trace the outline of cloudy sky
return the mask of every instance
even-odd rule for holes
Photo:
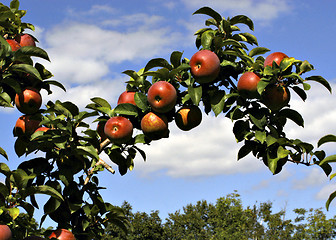
[[[302,60],[308,60],[316,69],[311,75],[321,75],[329,81],[335,89],[334,55],[336,51],[334,42],[336,17],[334,11],[336,4],[331,0],[320,2],[311,0],[307,1],[271,0],[172,0],[168,1],[154,0],[137,1],[91,0],[82,1],[76,0],[22,0],[21,9],[27,9],[28,13],[22,20],[36,25],[36,31],[32,34],[40,40],[38,46],[44,48],[50,56],[51,63],[41,61],[54,75],[54,79],[63,83],[67,89],[66,94],[56,89],[52,96],[44,95],[44,101],[57,99],[74,101],[83,111],[90,98],[99,96],[105,98],[114,106],[128,79],[122,72],[126,70],[139,70],[152,58],[160,57],[168,59],[172,51],[184,51],[183,56],[189,58],[197,51],[194,42],[194,31],[204,27],[205,16],[191,14],[202,6],[210,6],[227,18],[241,13],[249,16],[255,23],[254,35],[258,38],[259,45],[275,51],[281,51],[292,57]],[[272,201],[276,211],[285,208],[289,211],[299,207],[310,208],[323,207],[328,196],[336,187],[318,167],[307,167],[288,164],[279,175],[273,176],[259,160],[249,156],[237,162],[236,155],[240,146],[235,141],[232,131],[232,124],[228,119],[204,115],[202,124],[195,130],[183,133],[170,123],[171,137],[155,142],[149,146],[143,147],[147,154],[147,162],[137,157],[134,170],[124,176],[107,172],[101,173],[101,183],[108,188],[102,193],[106,200],[119,206],[125,199],[138,211],[159,210],[163,218],[187,204],[203,199],[211,202],[236,190],[241,194],[244,205],[252,205],[257,202]],[[303,102],[294,96],[290,104],[301,113],[305,120],[305,128],[298,127],[294,124],[289,124],[287,128],[288,136],[310,142],[316,145],[318,139],[328,133],[336,134],[336,127],[333,121],[336,117],[335,96],[328,93],[326,89],[317,84],[312,84],[307,101]],[[20,115],[16,110],[1,110],[1,130],[4,137],[0,140],[0,144],[8,153],[10,157],[9,165],[14,169],[20,161],[13,152],[12,126]],[[336,145],[326,144],[326,150],[331,154]],[[333,206],[328,214],[335,215],[336,211]],[[10,1],[1,1],[7,5]]]

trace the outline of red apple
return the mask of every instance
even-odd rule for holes
[[[32,117],[29,115],[22,115],[21,118],[20,116],[16,122],[14,129],[14,136],[29,135],[35,132],[39,127],[39,125],[40,121],[35,119],[29,119]]]
[[[153,84],[149,89],[147,95],[147,99],[153,110],[154,111],[160,113],[165,113],[173,109],[175,106],[177,98],[177,92],[174,86],[171,84],[165,81],[158,81]]]
[[[193,55],[190,60],[191,73],[192,75],[195,79],[195,81],[201,84],[204,83],[209,83],[215,80],[217,77],[220,71],[220,61],[217,55],[213,52],[209,50],[200,50]]]
[[[141,120],[141,128],[143,132],[149,139],[153,140],[157,140],[167,136],[169,131],[168,128],[168,120],[166,116],[161,114],[157,114],[152,112],[148,112]]]
[[[175,115],[175,122],[178,128],[182,129],[180,130],[188,131],[196,127],[201,123],[202,119],[202,113],[199,107],[195,105],[191,105],[189,106],[184,106],[177,111]]]
[[[26,46],[34,46],[35,48],[36,44],[34,39],[31,35],[27,34],[22,34],[19,42],[21,46],[21,47]]]
[[[12,51],[16,51],[22,47],[20,45],[16,40],[12,39],[7,39],[6,41],[8,42],[11,47]]]
[[[279,110],[288,104],[290,100],[290,93],[288,88],[286,87],[276,85],[267,86],[262,96],[262,101],[269,109],[273,111],[277,111]]]
[[[30,87],[29,87],[25,89],[20,93],[16,94],[15,99],[15,104],[18,110],[23,113],[26,114],[33,114],[37,112],[40,108],[42,103],[42,99],[41,95],[37,89]]]
[[[10,229],[7,225],[0,225],[0,240],[8,240],[12,239],[12,233]]]
[[[134,98],[135,92],[133,91],[125,91],[119,96],[117,104],[128,103],[135,105],[136,105]]]
[[[52,233],[49,237],[49,239],[54,238],[56,238],[60,240],[76,240],[75,236],[68,230],[64,229],[58,229],[53,232]]]
[[[258,84],[260,80],[260,77],[256,74],[253,72],[244,72],[246,73],[242,74],[237,83],[237,90],[244,96],[248,98],[254,98],[258,96],[257,87]]]
[[[268,66],[272,66],[273,62],[274,62],[279,66],[281,62],[284,58],[288,58],[289,57],[285,54],[281,52],[276,52],[272,53],[266,57],[264,63],[264,67]]]
[[[124,117],[120,116],[114,116],[116,117],[111,117],[106,123],[104,129],[104,133],[106,134],[107,138],[109,138],[112,143],[120,144],[128,142],[132,137],[133,133],[133,125],[130,120]]]

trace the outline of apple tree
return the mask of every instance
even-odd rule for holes
[[[122,73],[130,77],[115,106],[99,96],[90,99],[85,110],[80,110],[73,102],[47,101],[44,107],[40,107],[41,89],[52,95],[52,86],[66,90],[60,82],[52,80],[53,76],[38,60],[50,60],[47,52],[34,44],[37,39],[26,33],[27,29],[34,30],[34,25],[20,21],[27,11],[19,10],[19,0],[12,0],[9,7],[0,4],[0,101],[2,107],[14,107],[23,114],[15,124],[13,133],[16,138],[15,151],[21,162],[16,169],[10,169],[6,163],[0,162],[0,171],[6,180],[0,183],[0,223],[10,226],[15,240],[31,235],[17,231],[16,219],[22,210],[31,216],[39,205],[35,195],[44,194],[50,197],[43,205],[44,214],[40,221],[42,225],[47,216],[57,223],[58,231],[71,230],[77,239],[100,239],[107,224],[114,224],[126,232],[133,229],[121,208],[104,201],[101,191],[104,187],[99,183],[99,172],[106,170],[123,175],[134,168],[134,159],[138,153],[146,161],[146,155],[140,146],[169,137],[169,124],[175,123],[182,131],[188,131],[198,126],[202,120],[202,109],[207,114],[222,115],[234,121],[233,136],[242,146],[237,154],[238,160],[250,154],[264,163],[273,174],[279,173],[284,165],[289,163],[319,166],[328,175],[333,171],[329,163],[335,161],[335,156],[327,157],[323,150],[314,150],[314,145],[299,139],[289,139],[283,129],[289,119],[302,128],[305,121],[297,110],[290,108],[290,96],[295,93],[305,101],[311,80],[320,83],[331,93],[330,83],[321,76],[307,75],[315,67],[307,61],[289,57],[284,53],[277,52],[263,56],[271,50],[259,46],[256,37],[248,32],[241,32],[239,25],[246,25],[251,32],[255,29],[252,20],[243,14],[226,19],[210,7],[203,7],[194,13],[208,16],[204,27],[196,32],[195,43],[197,50],[190,59],[178,51],[172,52],[169,60],[162,58],[151,59],[141,70],[126,70]],[[329,135],[321,139],[319,144],[335,140],[335,136]],[[5,150],[0,147],[0,155],[8,160]],[[115,166],[110,166],[103,157],[108,157]],[[53,236],[50,231],[44,231],[43,236]],[[98,128],[90,129],[92,123],[96,123]]]

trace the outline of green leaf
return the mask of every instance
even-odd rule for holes
[[[336,142],[336,136],[331,134],[329,134],[319,139],[318,143],[318,147],[320,147],[322,144],[330,142]]]
[[[0,106],[5,107],[9,107],[13,108],[14,107],[11,103],[11,98],[8,94],[7,92],[2,92],[0,95]]]
[[[230,19],[230,24],[234,25],[240,23],[247,25],[250,29],[250,30],[254,31],[254,25],[252,20],[248,17],[244,15],[238,15]]]
[[[302,127],[304,127],[304,120],[302,116],[296,110],[290,109],[284,109],[279,112],[279,116],[282,116],[287,118],[291,120],[297,124],[298,125]]]
[[[262,79],[258,82],[257,86],[257,90],[260,95],[263,95],[261,94],[265,91],[264,90],[270,82],[269,79],[264,78],[260,78]]]
[[[183,53],[178,51],[174,51],[174,53],[173,51],[170,57],[170,61],[174,68],[176,68],[181,65],[181,60]]]
[[[42,81],[45,83],[49,85],[53,85],[58,87],[65,91],[66,93],[66,89],[60,82],[52,80],[48,80],[46,81]]]
[[[147,97],[144,93],[136,92],[134,96],[134,99],[137,106],[138,107],[142,110],[145,111],[149,109],[149,106],[147,102]]]
[[[211,30],[204,32],[201,37],[201,45],[202,45],[204,49],[211,49],[212,39],[213,41],[214,35],[214,34],[212,30]]]
[[[1,163],[0,161],[0,172],[5,175],[8,176],[10,174],[11,174],[10,168],[4,163]]]
[[[267,48],[263,47],[256,47],[254,48],[250,51],[248,55],[251,57],[253,57],[257,55],[259,55],[266,54],[264,53],[271,51]]]
[[[168,61],[162,58],[154,58],[156,59],[151,59],[146,65],[144,71],[145,72],[146,72],[151,69],[157,67],[163,67],[169,69],[167,70],[172,70],[172,66],[167,62]]]
[[[251,141],[245,141],[245,144],[239,149],[238,154],[238,159],[236,160],[239,160],[243,158],[249,154],[251,152],[252,152],[255,146],[255,144]]]
[[[28,196],[36,194],[45,194],[53,197],[61,201],[63,201],[64,200],[62,196],[58,191],[51,187],[47,185],[42,185],[38,186],[32,186],[27,188],[21,192],[21,196],[23,199],[27,197]]]
[[[138,112],[137,107],[132,104],[128,103],[124,103],[122,104],[118,104],[114,110],[114,111],[116,114],[132,116],[138,116]]]
[[[215,116],[217,116],[223,111],[225,104],[226,97],[225,92],[226,91],[219,91],[213,96],[211,96],[211,108],[215,114]]]
[[[121,73],[128,75],[130,78],[131,76],[131,80],[136,80],[140,77],[136,71],[132,70],[127,70]]]
[[[331,155],[323,159],[319,164],[320,166],[326,163],[331,163],[336,162],[336,154],[332,155]]]
[[[311,76],[309,77],[308,77],[304,80],[308,80],[315,81],[321,84],[328,89],[330,93],[332,93],[332,89],[328,81],[322,77],[320,76]]]
[[[196,14],[204,14],[209,16],[213,18],[217,23],[218,26],[222,19],[222,16],[217,12],[211,8],[209,7],[203,7],[199,9],[193,13],[193,15]]]
[[[14,10],[18,10],[19,6],[20,5],[19,0],[12,0],[10,4],[10,8]]]
[[[98,160],[99,158],[99,156],[97,152],[97,149],[91,145],[87,146],[77,146],[76,152],[80,154],[81,155],[85,155],[90,156],[95,159]]]
[[[255,137],[262,145],[266,140],[266,132],[262,131],[256,131],[255,133]]]
[[[301,88],[297,86],[295,86],[291,88],[300,96],[300,97],[304,102],[307,98],[307,95],[305,91]]]
[[[48,61],[50,61],[49,57],[46,51],[38,47],[30,46],[26,46],[19,48],[14,54],[14,59],[20,59],[20,57],[25,56],[35,57],[39,57]]]
[[[40,74],[36,68],[28,64],[15,64],[8,68],[9,71],[20,72],[27,73],[40,80],[42,80]]]
[[[188,88],[188,92],[194,104],[198,106],[202,96],[202,86],[195,87],[189,86]]]
[[[99,97],[97,97],[89,99],[96,104],[102,107],[105,107],[111,109],[111,105],[104,99]]]
[[[331,194],[330,195],[326,203],[326,208],[328,212],[329,208],[331,202],[336,196],[336,191]]]

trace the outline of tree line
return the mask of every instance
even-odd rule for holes
[[[109,225],[106,229],[103,239],[107,240],[111,239],[116,240],[132,240],[141,239],[160,240],[164,239],[169,240],[210,239],[227,240],[248,239],[258,240],[265,239],[288,239],[298,240],[307,239],[334,239],[336,236],[336,216],[328,219],[322,208],[314,209],[295,208],[290,216],[296,216],[293,218],[287,218],[288,212],[284,209],[275,213],[273,210],[272,202],[267,202],[257,203],[252,206],[244,207],[240,196],[236,191],[224,197],[219,197],[215,203],[210,203],[205,200],[201,200],[194,204],[188,204],[181,209],[173,213],[169,213],[167,218],[162,220],[157,210],[153,210],[149,213],[137,211],[133,213],[131,204],[125,201],[121,207],[132,224],[133,230],[127,234],[119,229],[116,225]]]

